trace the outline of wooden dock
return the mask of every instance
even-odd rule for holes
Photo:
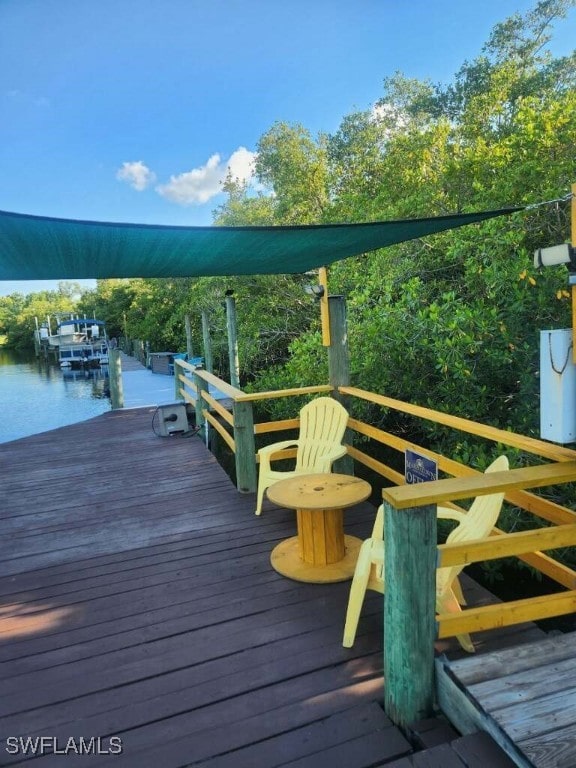
[[[480,728],[491,734],[518,766],[544,768],[571,768],[576,765],[576,633],[571,632],[474,658],[451,661],[444,659],[437,661],[437,675],[440,687],[440,700],[444,709],[461,731],[473,733]]]
[[[120,352],[120,362],[122,374],[123,408],[139,408],[175,402],[175,385],[173,376],[154,373],[135,358]]]
[[[154,373],[135,358],[120,352],[120,361],[122,373],[123,393],[123,408],[138,408],[168,404],[176,402],[175,385],[174,375],[168,375],[161,373]],[[207,389],[214,399],[227,402],[230,407],[232,402],[221,392],[210,384]]]
[[[0,729],[4,740],[46,737],[44,754],[24,753],[22,741],[2,743],[0,765],[12,765],[40,759],[40,766],[100,765],[104,755],[75,754],[81,737],[105,751],[121,740],[122,753],[114,756],[114,765],[149,767],[204,766],[208,768],[369,768],[373,766],[503,766],[511,764],[488,735],[442,736],[443,744],[413,743],[390,722],[382,710],[382,598],[374,593],[367,598],[354,648],[345,650],[341,644],[349,584],[310,585],[283,578],[270,567],[269,554],[277,543],[295,532],[294,512],[266,506],[261,517],[254,516],[254,495],[241,495],[198,437],[157,437],[151,426],[154,407],[109,412],[86,422],[0,445],[1,524],[0,551]],[[517,645],[544,636],[532,625],[474,637],[479,653]],[[346,532],[365,538],[369,533],[376,510],[366,502],[346,513]],[[450,751],[452,762],[429,763],[421,746]],[[492,599],[473,584],[466,582],[469,601]],[[454,644],[444,641],[437,649],[458,658]],[[53,752],[72,744],[66,756]]]

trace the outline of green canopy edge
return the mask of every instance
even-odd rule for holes
[[[523,210],[517,207],[481,212],[415,219],[346,224],[260,227],[194,227],[86,221],[55,218],[0,211],[0,280],[77,279],[185,277],[229,275],[302,273],[347,258],[402,242]]]

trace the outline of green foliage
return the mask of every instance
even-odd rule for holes
[[[321,136],[316,142],[306,129],[299,125],[291,126],[285,123],[279,122],[260,138],[257,147],[257,155],[255,170],[259,181],[274,192],[275,214],[276,223],[295,224],[314,223],[321,219],[324,210],[328,202],[327,175],[325,152],[325,139]]]
[[[25,295],[18,293],[5,297],[0,297],[0,335],[5,336],[5,346],[14,349],[33,349],[33,334],[36,327],[36,320],[40,324],[49,320],[54,330],[58,313],[67,313],[75,310],[76,297],[80,295],[80,289],[77,283],[61,282],[57,291],[45,291]]]
[[[127,316],[135,296],[135,286],[132,280],[97,280],[97,288],[92,291],[86,291],[82,296],[78,305],[78,311],[106,321],[108,336],[117,338],[125,335]]]
[[[253,195],[248,182],[233,179],[229,174],[223,186],[223,190],[228,196],[226,202],[219,206],[213,213],[214,223],[220,226],[265,226],[275,223],[275,203],[274,198],[264,195],[261,191]]]

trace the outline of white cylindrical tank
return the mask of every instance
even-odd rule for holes
[[[555,330],[541,330],[540,335],[540,431],[542,439],[563,444],[576,442],[576,367],[573,361],[573,329],[557,329]]]

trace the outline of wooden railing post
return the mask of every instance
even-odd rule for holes
[[[121,358],[121,351],[117,348],[108,350],[109,358],[109,383],[111,406],[112,409],[120,409],[124,407],[124,401],[122,375]]]
[[[191,319],[189,314],[185,314],[185,330],[186,340],[187,360],[189,361],[192,359],[193,355],[192,332],[191,327]]]
[[[240,388],[239,377],[239,366],[238,349],[237,332],[236,309],[236,304],[234,296],[230,294],[225,297],[227,324],[228,345],[230,374],[230,382],[233,387]]]
[[[175,399],[178,400],[184,399],[181,382],[180,381],[180,374],[184,372],[179,363],[180,362],[178,359],[174,359],[173,364],[174,368],[175,390]]]
[[[203,346],[204,358],[204,367],[208,372],[213,373],[213,361],[212,350],[209,321],[207,312],[203,310],[201,315],[202,321]]]
[[[209,425],[202,412],[207,405],[202,396],[202,393],[209,390],[209,386],[207,382],[201,378],[198,374],[193,374],[194,382],[196,386],[195,417],[195,422],[197,427],[202,427],[204,431],[204,438],[207,446],[209,443]]]
[[[238,491],[245,493],[255,492],[257,487],[256,454],[254,431],[253,407],[251,402],[235,402],[233,407],[234,417],[235,462],[237,486]]]
[[[330,344],[328,352],[329,383],[335,388],[335,396],[346,408],[348,399],[337,391],[339,386],[350,386],[350,363],[347,328],[346,305],[344,296],[329,296],[328,300],[329,306]],[[354,475],[354,469],[352,456],[346,455],[334,463],[334,471],[345,474]],[[353,430],[347,429],[344,438],[344,442],[351,445],[353,441]]]
[[[392,721],[401,727],[432,715],[434,692],[435,587],[437,550],[436,527],[436,504],[399,510],[384,501],[385,582],[384,619],[384,677],[385,711]]]

